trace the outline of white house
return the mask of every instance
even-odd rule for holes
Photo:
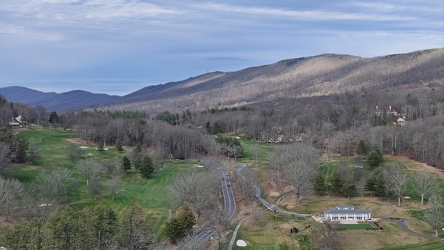
[[[334,221],[343,220],[366,220],[371,219],[371,211],[369,210],[363,210],[357,209],[356,210],[354,206],[338,206],[335,208],[330,210],[324,211],[324,220],[330,220]]]
[[[22,120],[22,116],[18,116],[18,117],[12,119],[10,123],[8,124],[11,126],[20,126],[21,124],[25,124],[25,121]]]
[[[403,118],[398,118],[396,123],[398,124],[396,125],[403,126],[405,125],[405,119]]]

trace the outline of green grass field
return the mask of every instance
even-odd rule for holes
[[[238,239],[242,239],[250,243],[247,247],[240,247],[234,246],[233,249],[240,249],[259,250],[280,250],[281,248],[280,244],[278,242],[274,237],[265,235],[258,235],[260,234],[252,235],[248,235],[242,236],[241,234],[236,238]]]
[[[271,144],[262,142],[258,142],[250,140],[243,138],[240,139],[241,144],[244,149],[244,151],[241,159],[238,160],[253,160],[254,163],[256,159],[256,151],[254,147],[258,147],[259,150],[257,150],[258,156],[258,163],[260,163],[265,164],[269,162],[269,156],[272,151],[273,151],[275,145]]]
[[[105,204],[111,207],[117,212],[121,210],[132,203],[137,203],[142,207],[147,209],[162,222],[167,218],[168,210],[172,208],[172,204],[168,194],[168,187],[180,172],[192,169],[196,169],[197,163],[192,161],[182,161],[165,163],[155,171],[152,177],[147,179],[143,178],[133,169],[129,170],[122,179],[120,192],[115,197],[114,202],[106,187],[107,183],[107,179],[101,179],[100,183],[103,187],[100,195],[96,198],[92,197],[87,191],[86,180],[75,171],[75,164],[71,162],[66,154],[66,148],[71,143],[67,139],[71,139],[71,133],[67,131],[62,131],[50,129],[29,129],[20,131],[20,134],[29,140],[33,140],[40,150],[41,158],[37,162],[15,165],[8,175],[18,179],[23,182],[31,182],[36,179],[39,173],[44,170],[56,167],[65,167],[72,170],[72,178],[73,180],[69,198],[64,200],[63,203],[72,205],[80,208],[97,204]],[[106,147],[110,150],[102,151],[97,151],[95,145],[78,145],[88,147],[81,150],[85,156],[88,153],[92,153],[97,161],[110,160],[120,161],[127,152],[120,152],[112,147]],[[202,167],[198,171],[205,171]]]
[[[373,229],[373,226],[369,224],[340,224],[341,229],[342,228],[345,228],[349,230],[358,230]]]

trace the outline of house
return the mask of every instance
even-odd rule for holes
[[[354,206],[338,206],[335,208],[330,210],[324,211],[324,220],[338,221],[341,220],[367,220],[371,219],[371,211],[369,210],[363,210],[357,209],[356,210]]]
[[[22,122],[22,117],[20,116],[17,117],[12,119],[9,123],[10,126],[19,126],[25,122],[23,120]]]
[[[405,124],[405,117],[403,118],[398,118],[396,122],[397,125],[400,126],[404,126]]]
[[[400,116],[400,113],[396,111],[396,110],[391,107],[393,106],[388,106],[388,110],[387,108],[386,113],[387,115]]]

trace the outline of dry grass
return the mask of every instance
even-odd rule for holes
[[[425,163],[418,162],[411,159],[407,157],[403,156],[384,156],[388,158],[388,159],[392,159],[396,161],[400,161],[405,163],[409,165],[410,166],[412,170],[417,171],[426,172],[436,174],[439,178],[443,178],[444,180],[444,172],[441,170],[437,168],[431,166]]]
[[[341,197],[325,196],[303,196],[300,203],[296,205],[294,195],[289,195],[279,204],[282,208],[296,212],[303,213],[320,214],[324,211],[333,208],[338,205],[355,205],[358,209],[372,210],[372,217],[377,218],[382,218],[397,217],[406,219],[405,224],[416,232],[426,234],[431,234],[432,230],[429,224],[412,217],[409,211],[425,209],[427,205],[422,205],[415,201],[408,200],[402,203],[402,207],[397,207],[396,201],[393,197],[390,200],[373,197],[356,197],[349,199]],[[402,246],[426,243],[434,240],[413,235],[402,230],[396,223],[387,221],[380,221],[379,224],[385,229],[381,231],[361,230],[348,230],[342,232],[342,239],[343,249],[378,249],[391,246]],[[252,224],[244,231],[258,234],[262,233],[267,235],[271,232],[278,231],[278,235],[273,233],[271,235],[281,242],[290,242],[297,243],[291,235],[287,232],[294,224],[297,226],[298,221],[282,222],[278,222],[268,219],[266,227],[255,228]],[[268,175],[263,171],[260,175],[260,183],[264,191],[263,197],[272,203],[276,201],[277,196],[280,192],[276,189],[276,185],[272,181],[268,180]],[[444,179],[444,174],[439,170],[425,164],[419,163],[403,157],[389,157],[406,163],[416,171],[425,171],[437,174]],[[312,223],[311,219],[306,219]],[[290,190],[287,187],[285,191]]]

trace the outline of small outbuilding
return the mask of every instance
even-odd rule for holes
[[[365,210],[357,209],[353,206],[338,206],[335,208],[330,210],[324,211],[324,220],[338,221],[341,220],[367,220],[371,219],[371,211],[369,210]]]
[[[404,126],[405,124],[405,119],[403,118],[398,118],[396,123],[397,123],[398,126]]]

